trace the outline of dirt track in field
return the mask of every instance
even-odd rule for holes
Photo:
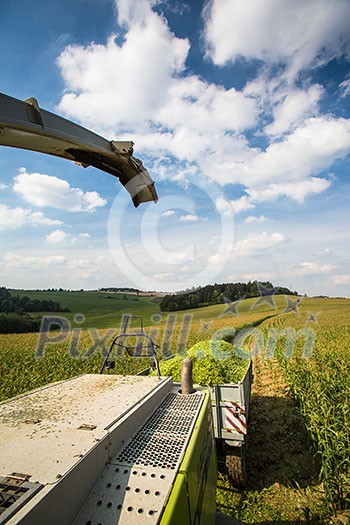
[[[249,420],[249,430],[247,442],[247,464],[249,487],[256,490],[275,484],[304,487],[318,484],[319,466],[315,460],[310,441],[301,416],[293,398],[289,394],[288,388],[282,377],[276,362],[265,360],[261,355],[254,360],[254,379],[252,390],[251,410]]]

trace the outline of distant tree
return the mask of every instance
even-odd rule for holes
[[[29,297],[25,296],[22,297],[18,296],[14,296],[4,287],[0,287],[0,312],[13,313],[19,310],[23,312],[58,312],[56,311],[65,312],[69,312],[69,309],[60,305],[60,303],[49,300],[30,299]]]
[[[210,285],[189,290],[187,292],[177,293],[170,295],[165,295],[160,302],[160,307],[161,311],[172,311],[181,310],[223,303],[225,297],[232,301],[259,296],[258,282],[253,282],[249,281],[248,283],[226,283]],[[298,295],[297,292],[292,292],[287,288],[281,287],[277,289],[276,294],[294,295]],[[270,289],[275,287],[269,282],[259,283],[265,288]]]
[[[38,332],[40,328],[41,320],[40,318],[31,318],[28,314],[4,313],[0,313],[0,333],[23,333]]]

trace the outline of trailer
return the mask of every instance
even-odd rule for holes
[[[226,469],[232,482],[236,487],[240,488],[245,485],[246,477],[246,439],[248,428],[249,409],[251,393],[251,387],[253,380],[252,361],[250,361],[245,374],[241,381],[234,383],[215,385],[210,386],[211,404],[213,418],[215,438],[219,441],[219,447],[222,449],[225,456]]]

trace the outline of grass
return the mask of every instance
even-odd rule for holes
[[[81,291],[64,291],[60,292],[34,291],[12,291],[12,295],[27,296],[31,299],[50,300],[60,303],[62,307],[68,308],[71,312],[57,313],[53,312],[46,315],[58,316],[61,315],[74,324],[74,317],[78,314],[83,314],[85,318],[85,322],[78,325],[83,328],[96,328],[100,329],[105,328],[119,327],[121,319],[123,314],[141,314],[145,324],[151,324],[151,319],[153,314],[159,312],[159,308],[155,297],[129,294]]]

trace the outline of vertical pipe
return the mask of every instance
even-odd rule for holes
[[[186,358],[182,361],[181,374],[181,392],[183,395],[187,395],[192,393],[194,392],[192,376],[192,363],[191,359],[187,358]]]

